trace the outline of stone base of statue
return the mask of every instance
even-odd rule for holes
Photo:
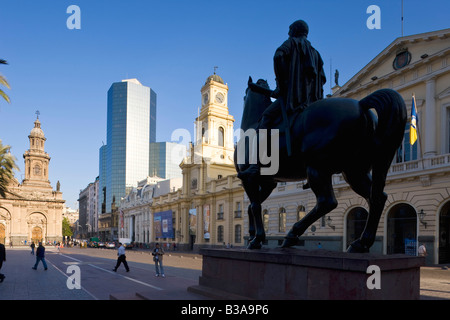
[[[407,300],[420,298],[420,267],[426,263],[424,258],[404,255],[360,254],[320,250],[310,251],[292,248],[286,249],[279,248],[271,249],[263,249],[259,250],[237,249],[202,249],[203,261],[202,274],[199,279],[199,284],[188,288],[188,291],[197,293],[215,299],[299,300],[316,299],[353,300]]]

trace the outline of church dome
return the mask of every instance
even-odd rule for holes
[[[209,76],[206,80],[205,84],[206,84],[212,81],[218,82],[222,84],[225,84],[222,78],[218,75],[214,73],[213,75]]]
[[[43,131],[40,126],[41,126],[41,124],[39,120],[37,118],[36,121],[34,123],[35,126],[34,127],[31,131],[30,136],[32,137],[45,138],[45,136]]]

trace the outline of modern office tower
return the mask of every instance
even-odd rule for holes
[[[125,196],[127,192],[141,180],[148,175],[149,163],[149,144],[156,141],[156,93],[148,87],[143,85],[136,79],[128,79],[113,83],[108,91],[107,114],[107,133],[106,156],[106,164],[100,162],[100,195],[106,187],[106,213],[111,212],[111,205],[114,199],[117,206],[120,202],[120,199]],[[106,180],[103,180],[102,171],[106,173]],[[99,150],[103,157],[105,150]],[[101,166],[106,165],[106,170]]]
[[[180,144],[172,142],[156,142],[150,144],[149,163],[149,176],[156,176],[161,178],[168,179],[182,177],[182,172],[180,166],[180,164],[184,157],[185,153],[184,151],[186,150],[184,146]]]

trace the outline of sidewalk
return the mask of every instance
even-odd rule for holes
[[[66,285],[67,277],[63,274],[47,261],[48,269],[46,272],[41,262],[36,270],[31,270],[35,263],[36,257],[31,255],[28,247],[15,247],[13,248],[7,248],[6,259],[0,272],[5,274],[6,278],[0,285],[0,300],[91,300],[93,299],[89,294],[82,290],[69,290]],[[46,251],[46,255],[49,255],[53,248],[49,247]]]

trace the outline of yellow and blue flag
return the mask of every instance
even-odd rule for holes
[[[416,110],[415,96],[413,95],[412,101],[411,116],[410,135],[410,144],[413,145],[416,141],[418,136],[417,135],[417,128],[418,122]]]

